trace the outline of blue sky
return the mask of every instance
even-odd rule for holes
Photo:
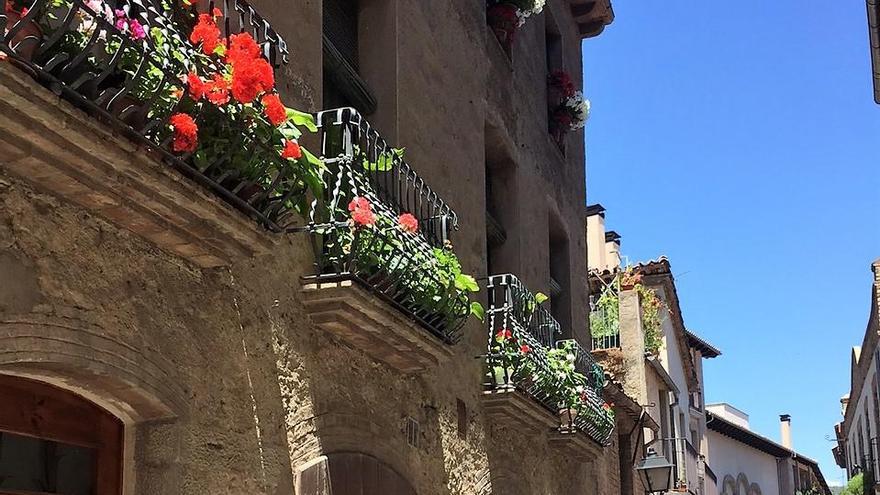
[[[589,203],[603,203],[608,227],[623,235],[622,249],[632,262],[668,255],[676,277],[687,326],[723,350],[722,357],[705,362],[707,401],[728,402],[750,414],[752,429],[778,441],[778,414],[791,413],[795,449],[818,460],[829,483],[840,484],[841,474],[830,455],[832,425],[840,419],[838,398],[849,390],[849,348],[861,343],[869,314],[870,263],[880,255],[880,107],[873,103],[865,0],[835,0],[834,5],[818,0],[756,0],[734,3],[694,0],[669,2],[618,0],[614,2],[616,18],[600,37],[584,41],[585,92],[592,102],[592,115],[587,127],[587,183]]]

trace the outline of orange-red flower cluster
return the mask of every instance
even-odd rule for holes
[[[272,93],[264,95],[261,101],[263,105],[265,114],[267,118],[273,125],[277,126],[284,122],[287,118],[287,111],[280,98],[277,94]]]
[[[512,338],[512,332],[508,329],[502,329],[496,333],[495,337],[497,341],[501,342],[508,339]]]
[[[285,142],[285,146],[281,153],[282,158],[291,159],[299,159],[302,155],[302,151],[300,146],[295,140],[289,140]]]
[[[520,346],[520,352],[525,355],[531,352],[531,350],[530,346],[524,344]]]
[[[261,57],[259,46],[248,32],[230,36],[229,48],[226,55],[226,61],[232,69],[232,96],[241,103],[251,103],[262,93],[271,91],[274,87],[274,72],[268,61]]]
[[[212,16],[208,14],[200,14],[197,23],[194,27],[189,40],[194,44],[201,44],[204,53],[209,55],[214,54],[216,49],[221,43],[221,33]]]
[[[404,213],[399,216],[398,221],[399,225],[404,231],[412,233],[417,233],[419,226],[418,221],[415,216],[409,213]]]
[[[176,113],[169,119],[174,132],[173,143],[173,150],[177,152],[191,152],[195,151],[198,141],[197,135],[198,133],[198,128],[191,116],[181,113]]]
[[[373,225],[375,222],[375,217],[370,203],[365,197],[356,197],[349,203],[348,208],[351,213],[352,220],[356,227]]]

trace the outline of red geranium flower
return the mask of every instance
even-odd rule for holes
[[[223,16],[222,12],[219,8],[215,7],[212,11],[212,14],[214,18],[219,18]]]
[[[245,32],[238,34],[229,35],[229,47],[226,56],[226,60],[229,64],[234,65],[239,61],[244,60],[251,60],[260,57],[260,47],[253,38],[250,33]]]
[[[207,84],[194,72],[190,72],[187,77],[187,82],[189,89],[189,93],[193,100],[198,101],[202,99],[209,89]]]
[[[170,118],[170,123],[174,131],[173,146],[173,150],[177,152],[194,152],[197,146],[197,138],[198,128],[191,116],[181,113],[177,113]]]
[[[531,350],[530,346],[524,344],[520,346],[520,352],[523,354],[527,354],[531,352]]]
[[[254,101],[259,94],[272,90],[274,86],[274,73],[272,67],[266,60],[261,58],[249,59],[241,58],[234,63],[232,71],[232,94],[235,99],[242,103],[250,103]]]
[[[277,94],[268,94],[263,96],[261,101],[264,107],[264,112],[269,121],[274,125],[277,126],[284,122],[287,118],[287,111],[280,98]]]
[[[209,14],[200,14],[198,21],[191,34],[190,41],[194,44],[201,43],[204,53],[209,55],[213,54],[220,42],[220,31],[213,19]]]
[[[229,102],[229,83],[221,74],[215,74],[212,81],[207,85],[208,89],[207,98],[210,102],[216,105],[224,105]]]
[[[415,216],[409,213],[404,213],[399,216],[398,221],[399,224],[404,231],[412,233],[417,233],[419,226],[418,221]]]
[[[366,226],[375,224],[375,219],[370,202],[365,197],[356,197],[349,203],[348,208],[351,214],[355,226]]]
[[[285,143],[285,147],[281,153],[282,158],[291,159],[299,159],[302,155],[301,147],[295,140],[289,140]]]
[[[508,329],[502,329],[496,333],[496,339],[500,341],[512,338],[512,332]]]

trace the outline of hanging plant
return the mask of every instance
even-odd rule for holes
[[[590,115],[590,101],[584,97],[582,92],[577,90],[570,74],[562,70],[553,70],[548,79],[548,87],[549,129],[552,136],[558,145],[562,146],[565,135],[569,132],[583,128]]]
[[[525,22],[528,17],[541,13],[545,4],[545,0],[487,0],[487,22],[504,49],[508,52],[512,46],[517,31]]]

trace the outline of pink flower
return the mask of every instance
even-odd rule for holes
[[[495,336],[496,338],[499,342],[505,340],[512,338],[512,332],[508,329],[503,329],[499,331],[498,331]]]
[[[530,346],[524,344],[520,346],[520,352],[523,354],[527,354],[531,352],[531,350]]]
[[[418,220],[412,214],[408,213],[404,213],[399,216],[398,221],[399,224],[404,231],[412,233],[416,233],[419,227]]]
[[[143,39],[146,37],[146,33],[142,25],[138,21],[134,19],[129,19],[129,27],[131,31],[130,36],[135,41]]]
[[[348,208],[351,213],[352,219],[356,227],[373,225],[375,223],[375,219],[370,202],[365,197],[356,197],[349,203]]]

